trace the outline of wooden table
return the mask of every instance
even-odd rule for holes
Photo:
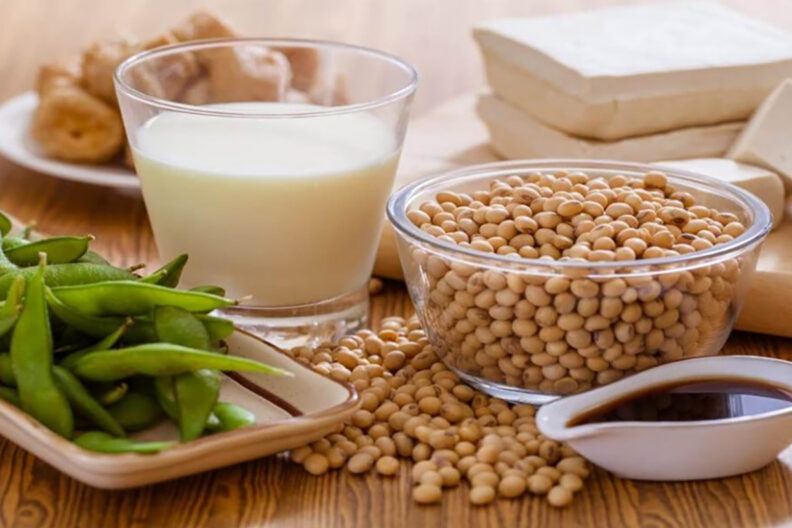
[[[75,482],[6,441],[0,441],[0,526],[250,526],[268,524],[283,526],[459,526],[476,525],[521,526],[762,526],[792,523],[792,450],[765,469],[742,477],[694,483],[667,484],[626,481],[597,470],[569,509],[558,511],[539,499],[502,500],[487,508],[470,507],[464,487],[445,496],[441,506],[421,507],[411,502],[408,475],[390,479],[336,472],[316,479],[277,456],[159,485],[123,492],[98,491]],[[483,86],[480,61],[468,34],[474,22],[494,16],[540,14],[610,3],[603,0],[561,0],[541,2],[460,0],[336,0],[332,2],[317,0],[222,1],[204,2],[235,22],[240,31],[250,35],[330,38],[377,47],[399,54],[416,65],[422,77],[414,113],[419,113],[447,98]],[[198,1],[113,0],[1,0],[0,5],[0,100],[29,88],[40,61],[77,52],[97,38],[110,36],[120,29],[141,36],[154,35],[190,12]],[[0,207],[27,221],[37,221],[42,230],[56,234],[91,232],[98,237],[97,247],[116,263],[129,265],[158,258],[142,201],[137,194],[67,182],[35,174],[0,159]],[[725,349],[729,353],[752,353],[792,359],[792,341],[758,335],[734,334]],[[792,30],[792,10],[786,0],[724,1],[756,16]],[[383,293],[373,299],[372,320],[387,314],[408,314],[413,311],[402,284],[389,283]]]

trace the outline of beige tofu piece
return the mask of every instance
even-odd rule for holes
[[[738,161],[763,167],[774,171],[781,176],[787,195],[792,191],[792,79],[787,79],[778,86],[759,107],[729,151],[727,157]]]
[[[672,160],[660,161],[656,164],[667,167],[684,170],[712,177],[721,181],[733,184],[753,194],[767,205],[773,217],[773,228],[777,227],[783,219],[785,200],[781,178],[774,171],[724,158],[700,158],[702,159]]]
[[[473,31],[483,53],[493,91],[554,127],[575,135],[604,139],[615,139],[684,127],[745,119],[781,79],[792,75],[792,34],[728,9],[714,2],[687,1],[619,6],[582,12],[535,18],[496,20],[482,24]]]
[[[479,100],[477,111],[489,130],[491,145],[500,155],[510,159],[529,158],[564,158],[609,159],[644,162],[666,159],[678,159],[722,156],[736,138],[745,123],[739,122],[681,129],[668,132],[611,141],[600,141],[568,135],[541,122],[528,113],[492,95],[482,95]]]

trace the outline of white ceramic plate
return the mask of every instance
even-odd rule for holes
[[[139,181],[134,172],[124,166],[107,164],[99,165],[78,164],[68,163],[48,158],[43,154],[29,135],[29,125],[38,101],[37,95],[30,91],[14,97],[0,104],[0,154],[24,167],[59,178],[97,185],[111,186],[118,188],[140,188]]]
[[[0,399],[0,433],[7,438],[71,477],[95,487],[114,489],[136,487],[218,468],[280,452],[312,442],[330,433],[360,407],[360,401],[354,388],[318,374],[268,343],[239,329],[227,341],[230,354],[256,359],[292,372],[294,377],[269,376],[261,374],[241,373],[225,376],[221,388],[220,400],[241,405],[255,414],[257,423],[252,426],[201,438],[153,455],[128,454],[112,455],[88,451],[57,435],[17,408]],[[156,426],[130,436],[142,440],[178,440],[178,431],[170,421],[164,420]]]

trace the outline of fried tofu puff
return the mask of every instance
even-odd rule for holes
[[[290,65],[292,73],[291,87],[297,90],[308,92],[314,87],[318,76],[320,66],[321,58],[318,50],[314,48],[288,47],[277,47],[272,49],[285,55]]]
[[[31,128],[31,135],[48,156],[70,162],[95,163],[106,162],[119,153],[124,143],[124,133],[120,115],[116,109],[97,97],[76,86],[64,86],[51,90],[42,97],[33,117]]]
[[[42,98],[52,91],[59,88],[79,86],[80,80],[80,67],[78,61],[70,61],[72,62],[54,63],[46,64],[40,67],[36,81],[36,90],[40,98]]]
[[[117,66],[124,60],[141,49],[139,45],[127,39],[122,38],[94,43],[83,53],[81,70],[82,74],[82,84],[89,93],[117,107],[117,101],[113,81],[113,74]]]
[[[177,40],[182,42],[205,39],[231,37],[236,36],[229,24],[211,13],[204,11],[199,11],[191,16],[181,24],[171,31]]]
[[[212,100],[216,102],[251,101],[280,101],[291,84],[291,71],[289,63],[284,55],[263,47],[252,45],[233,48],[221,48],[204,52],[203,56],[206,58],[209,75],[209,84]]]
[[[195,54],[187,52],[183,52],[160,56],[140,64],[129,70],[132,85],[138,90],[152,96],[169,100],[180,100],[183,93],[203,72]],[[177,42],[174,36],[170,34],[166,34],[145,44],[143,49],[148,49]]]

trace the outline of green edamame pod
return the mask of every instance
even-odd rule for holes
[[[0,386],[0,399],[4,400],[9,403],[19,408],[21,405],[17,391],[10,387]]]
[[[188,254],[181,254],[151,274],[140,279],[140,282],[155,284],[175,288],[178,284],[183,270],[188,258]]]
[[[207,331],[211,342],[216,343],[230,336],[234,330],[234,325],[232,320],[203,314],[195,314],[195,317],[203,324]]]
[[[173,377],[169,376],[162,376],[155,379],[154,385],[156,398],[162,409],[171,420],[178,423],[179,417],[179,411],[175,393],[175,389],[173,383]]]
[[[53,374],[58,385],[66,396],[75,412],[79,415],[88,420],[94,425],[115,436],[125,436],[125,431],[113,415],[94,399],[77,378],[70,371],[56,365],[53,369]]]
[[[207,428],[212,432],[224,432],[256,424],[255,415],[251,412],[239,406],[230,403],[218,402],[213,409],[212,415],[215,419],[207,423]]]
[[[226,371],[243,371],[292,376],[290,372],[246,358],[223,355],[166,343],[149,343],[125,348],[90,353],[77,360],[72,369],[77,376],[92,381],[114,381],[138,374],[153,376],[167,376],[190,372],[205,368]]]
[[[9,260],[4,251],[0,251],[0,275],[10,275],[10,274],[18,271],[19,269],[14,263]],[[5,292],[2,293],[5,295]],[[1,243],[0,246],[1,249]],[[9,285],[10,288],[10,282]]]
[[[120,325],[117,329],[108,334],[98,342],[90,346],[77,351],[67,356],[61,361],[61,365],[66,368],[71,368],[76,362],[80,358],[95,351],[108,350],[115,346],[122,336],[132,324],[132,319],[128,318],[125,322]]]
[[[125,430],[134,432],[144,429],[156,423],[162,416],[162,411],[156,400],[151,396],[138,392],[130,391],[118,402],[110,406],[107,410],[113,417]]]
[[[76,285],[119,280],[134,280],[136,275],[127,271],[109,266],[91,263],[71,263],[69,264],[58,264],[47,266],[44,275],[44,283],[51,287]],[[15,267],[4,274],[2,262],[0,264],[0,297],[4,297],[16,276],[21,275],[29,281],[36,272],[36,267],[24,268],[20,269]]]
[[[211,344],[208,332],[200,320],[188,311],[174,306],[159,306],[154,309],[154,325],[156,333],[160,341],[202,350],[208,350]]]
[[[101,404],[106,406],[114,404],[121,400],[129,391],[129,385],[123,381],[114,385],[109,389],[102,392],[97,396],[97,399]]]
[[[42,259],[37,272],[27,283],[23,307],[12,334],[10,352],[13,371],[16,378],[22,408],[56,433],[67,438],[72,437],[74,424],[71,408],[66,397],[57,385],[52,373],[53,344],[44,289],[44,275],[45,259]]]
[[[55,237],[39,240],[10,249],[6,253],[7,258],[18,266],[32,266],[38,261],[38,255],[44,252],[47,256],[47,262],[52,265],[70,263],[75,261],[85,254],[90,243],[94,238],[93,236],[79,237],[63,236],[65,237]]]
[[[221,379],[218,370],[202,369],[197,371],[181,374],[175,377],[173,382],[178,408],[178,419],[181,441],[188,441],[198,437],[203,433],[208,417],[218,398]],[[192,314],[183,309],[169,306],[165,306],[154,309],[154,322],[157,335],[161,341],[203,350],[208,350],[211,344],[208,332],[202,323]]]
[[[97,316],[116,315],[142,315],[148,313],[157,306],[176,306],[192,312],[203,312],[234,304],[234,301],[205,293],[174,289],[162,286],[134,281],[114,281],[52,288],[53,292],[59,300],[85,314]]]
[[[174,442],[140,442],[124,438],[115,438],[105,432],[97,431],[88,431],[78,436],[74,441],[75,444],[83,448],[91,451],[114,454],[125,453],[150,454],[157,453],[171,447]]]
[[[103,338],[115,332],[127,319],[120,317],[99,317],[84,314],[60,301],[48,288],[46,294],[49,308],[59,320],[84,334],[94,337]],[[143,317],[134,320],[134,323],[122,334],[123,341],[132,343],[156,341],[156,335],[151,321]]]
[[[16,387],[16,378],[13,371],[10,353],[0,353],[0,384],[13,387]]]
[[[219,286],[211,285],[200,285],[189,289],[190,291],[194,291],[206,293],[223,297],[225,296],[225,289]]]
[[[20,246],[29,244],[31,242],[21,237],[4,237],[2,240],[2,250],[5,252]]]
[[[77,260],[78,262],[89,263],[97,264],[107,266],[111,266],[111,264],[103,257],[96,252],[89,249]]]
[[[19,275],[13,282],[11,287],[8,292],[5,303],[0,308],[0,337],[9,332],[16,322],[20,311],[22,298],[25,288],[25,279]]]
[[[13,224],[11,220],[4,212],[0,211],[0,233],[4,236],[8,234],[12,228]]]

